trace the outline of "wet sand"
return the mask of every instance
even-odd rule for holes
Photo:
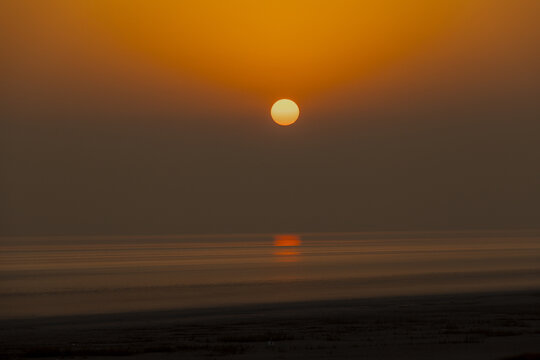
[[[240,306],[93,315],[83,315],[5,319],[0,321],[0,346],[2,358],[71,358],[114,359],[126,356],[131,359],[352,359],[502,359],[529,353],[524,359],[540,358],[540,290],[525,291],[435,295],[263,304]]]

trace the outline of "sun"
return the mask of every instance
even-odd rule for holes
[[[289,99],[280,99],[273,104],[271,108],[271,116],[275,123],[283,126],[287,126],[293,124],[298,119],[299,115],[299,108],[297,104],[293,101]]]

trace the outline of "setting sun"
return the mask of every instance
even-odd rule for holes
[[[288,99],[280,99],[274,103],[271,109],[271,116],[274,121],[278,124],[283,126],[287,126],[293,124],[298,119],[299,115],[299,108],[297,104],[293,101]]]

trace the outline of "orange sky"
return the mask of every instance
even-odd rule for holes
[[[112,5],[97,5],[88,11],[104,14],[98,26],[122,46],[152,61],[160,62],[179,72],[187,72],[211,81],[268,96],[304,96],[351,79],[361,77],[430,44],[456,24],[466,7],[463,1],[448,3],[425,0],[403,1],[256,1],[239,0],[225,1],[179,1],[117,1]]]
[[[89,89],[97,79],[121,87],[128,82],[140,83],[153,82],[156,86],[194,92],[190,87],[202,85],[203,91],[238,92],[269,101],[284,97],[309,101],[314,96],[328,94],[345,86],[377,83],[388,73],[397,71],[394,87],[400,86],[401,77],[427,75],[417,66],[437,67],[438,76],[453,77],[451,66],[457,66],[455,70],[484,71],[473,67],[479,62],[481,67],[497,65],[497,74],[490,73],[488,77],[500,77],[505,60],[533,61],[533,50],[527,44],[540,36],[534,20],[539,11],[537,2],[529,0],[518,1],[511,5],[504,1],[432,1],[428,0],[398,1],[246,1],[183,1],[161,0],[149,2],[140,0],[86,1],[49,0],[40,2],[7,0],[3,4],[3,41],[11,74],[20,87],[24,78],[54,77],[47,85],[52,88],[74,81]],[[126,88],[138,85],[127,83]]]

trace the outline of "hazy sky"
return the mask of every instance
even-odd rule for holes
[[[540,227],[540,2],[535,0],[407,1],[134,1],[3,0],[0,4],[0,234],[154,234],[250,232],[356,231],[378,229],[487,229]],[[274,100],[289,96],[300,105],[301,117],[292,127],[274,125],[268,112]]]

